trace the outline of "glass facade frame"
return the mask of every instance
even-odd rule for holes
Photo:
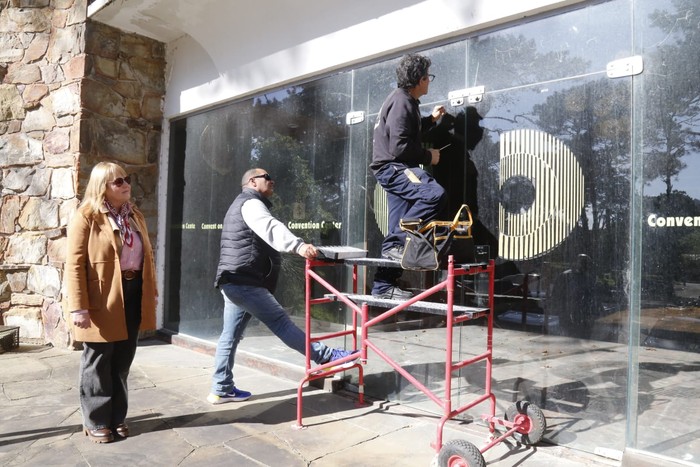
[[[424,115],[435,105],[445,105],[450,115],[424,136],[425,147],[451,145],[432,173],[450,194],[450,211],[467,202],[475,216],[475,243],[488,246],[497,263],[495,391],[504,406],[524,397],[539,405],[553,422],[544,437],[551,442],[592,452],[602,448],[618,453],[628,447],[690,462],[700,460],[700,443],[693,438],[698,422],[684,418],[683,399],[698,400],[698,378],[695,285],[700,282],[700,238],[695,235],[699,184],[697,121],[700,117],[697,39],[692,20],[700,16],[700,2],[687,0],[616,0],[596,2],[419,50],[432,59],[430,92],[420,100]],[[222,218],[238,191],[241,173],[255,165],[266,169],[277,181],[273,212],[294,232],[313,244],[359,246],[376,258],[386,227],[386,200],[369,170],[373,125],[383,101],[395,86],[394,72],[400,56],[386,59],[193,114],[171,122],[165,316],[165,328],[215,343],[221,327],[222,300],[213,286]],[[382,329],[386,342],[425,385],[440,388],[440,319],[407,313]],[[367,372],[366,393],[430,409],[430,405],[388,368],[377,365]],[[301,326],[303,316],[303,261],[287,254],[277,297]],[[271,358],[295,361],[261,326],[251,325],[244,345]],[[314,309],[315,329],[340,328],[349,323],[348,311],[335,303]],[[454,399],[469,397],[483,386],[483,366],[454,375]],[[454,338],[459,357],[477,351],[484,327],[464,325]],[[437,279],[436,275],[404,272],[403,286],[419,290]],[[611,62],[630,63],[641,56],[644,69],[609,77]],[[462,302],[475,302],[481,286],[478,279],[460,284]],[[330,281],[349,285],[348,269],[324,271]],[[359,287],[370,290],[373,270],[362,271]],[[463,103],[453,96],[463,90]]]

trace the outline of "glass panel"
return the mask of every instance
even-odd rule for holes
[[[698,155],[700,128],[700,83],[698,72],[700,53],[697,19],[700,14],[700,4],[696,1],[644,0],[635,2],[635,14],[644,62],[644,71],[641,77],[643,118],[641,127],[644,186],[642,224],[642,274],[640,330],[637,448],[687,461],[698,462],[700,458],[699,421],[686,410],[700,395],[700,368],[697,364],[700,328],[700,238],[697,227],[700,223],[700,167]]]
[[[222,299],[213,285],[218,261],[221,224],[229,205],[240,192],[240,178],[247,169],[258,166],[266,169],[275,180],[275,192],[272,198],[274,214],[299,236],[317,245],[345,244],[349,241],[343,224],[358,217],[352,214],[358,207],[349,203],[348,173],[352,162],[345,157],[347,141],[345,115],[350,105],[349,74],[345,73],[304,85],[296,86],[202,113],[173,124],[173,168],[171,172],[171,192],[175,192],[170,215],[168,279],[167,327],[185,334],[214,341],[221,330]],[[294,317],[303,317],[304,263],[301,257],[283,254],[283,269],[276,296]],[[337,304],[314,309],[324,322],[345,323],[345,314]],[[252,322],[246,336],[269,335],[269,331]],[[329,272],[334,280],[343,280],[346,270]],[[272,358],[285,358],[286,348],[278,353],[266,352]],[[255,341],[248,339],[248,350],[255,351]],[[352,242],[362,244],[355,232]],[[355,228],[362,229],[362,222],[354,222]],[[261,343],[264,350],[270,343]],[[297,323],[303,328],[303,318]]]
[[[437,75],[420,104],[425,115],[436,103],[445,105],[451,115],[423,140],[434,148],[451,144],[432,173],[449,192],[451,212],[467,202],[476,218],[473,234],[477,244],[489,246],[492,257],[497,258],[497,285],[494,384],[500,415],[513,402],[524,398],[540,406],[553,422],[546,436],[551,440],[591,451],[600,446],[621,451],[624,447],[627,353],[626,339],[629,218],[631,78],[612,80],[606,77],[606,62],[631,55],[629,2],[621,1],[592,6],[421,52],[432,59],[431,73]],[[444,322],[410,312],[397,315],[394,321],[373,329],[372,338],[427,388],[439,394],[444,382]],[[368,102],[364,145],[370,161],[372,127],[381,103],[395,85],[392,80],[398,59],[356,70],[354,83],[355,109]],[[393,399],[439,413],[439,408],[385,363],[373,358],[365,376],[365,392],[373,397]],[[453,404],[464,404],[484,389],[485,365],[464,368],[453,380]],[[377,256],[383,235],[381,198],[376,196],[375,179],[368,173],[368,249]],[[462,360],[485,350],[485,330],[479,322],[455,332],[453,345]],[[483,278],[465,279],[460,286],[463,303],[480,303],[478,294],[484,290]],[[440,278],[425,274],[404,272],[402,280],[406,286],[420,289]],[[459,90],[473,90],[477,94],[460,106],[448,99],[449,92]],[[476,418],[485,410],[481,406],[465,415]],[[371,286],[371,267],[366,280]]]
[[[631,78],[609,80],[604,72],[608,61],[631,55],[629,2],[616,2],[593,6],[422,52],[434,61],[430,72],[436,75],[428,95],[421,99],[424,114],[436,104],[445,104],[454,118],[444,122],[424,141],[435,148],[451,143],[433,174],[449,192],[452,211],[466,201],[477,218],[473,234],[477,243],[489,246],[492,256],[498,258],[495,388],[501,414],[514,400],[527,399],[539,405],[551,419],[565,422],[553,425],[546,436],[553,441],[592,450],[599,446],[620,450],[624,448],[627,351],[626,343],[629,216]],[[404,312],[390,326],[374,329],[374,339],[396,352],[391,356],[432,391],[440,391],[444,371],[444,332],[440,322]],[[385,364],[374,359],[364,389],[371,396],[401,400],[435,412],[438,408]],[[381,95],[375,89],[354,87],[356,95],[368,100],[367,140],[383,98],[394,86],[389,80],[398,61],[394,60],[356,71],[356,77],[367,73],[377,83],[390,83]],[[465,403],[484,386],[484,365],[464,369],[453,381],[454,403]],[[461,359],[484,350],[484,328],[478,325],[465,327],[453,337]],[[380,206],[369,188],[368,246],[377,255],[382,236]],[[448,92],[484,86],[485,93],[462,105],[451,106]],[[462,283],[463,302],[476,302],[474,291],[484,290],[479,279]],[[410,287],[420,288],[431,282],[424,274],[404,273],[402,280]],[[376,184],[370,174],[367,187]]]
[[[627,360],[626,332],[630,182],[630,154],[631,78],[609,79],[606,75],[606,62],[631,55],[629,2],[623,1],[594,5],[474,38],[468,47],[467,83],[485,86],[484,99],[473,105],[486,132],[471,153],[476,170],[478,220],[482,224],[475,234],[476,243],[497,248],[496,313],[494,384],[500,414],[514,401],[525,399],[541,407],[551,425],[545,436],[554,442],[587,450],[603,447],[623,451],[624,443]],[[465,388],[473,393],[480,383],[467,377]]]

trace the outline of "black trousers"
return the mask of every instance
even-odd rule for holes
[[[89,429],[112,428],[125,421],[128,408],[128,390],[127,381],[131,365],[133,361],[137,345],[141,314],[142,280],[138,278],[130,281],[122,280],[125,303],[125,315],[128,334],[128,340],[103,343],[83,343],[84,348],[81,358],[79,388],[80,386],[80,401],[84,426]]]

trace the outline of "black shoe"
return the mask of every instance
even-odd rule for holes
[[[413,294],[410,292],[399,288],[399,287],[394,286],[381,293],[377,294],[373,294],[373,297],[378,298],[384,299],[403,300],[407,300],[413,297]]]
[[[401,261],[404,249],[402,246],[396,246],[382,253],[382,257],[400,262]]]

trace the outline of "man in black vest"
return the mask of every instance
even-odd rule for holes
[[[242,192],[233,202],[227,212],[224,220],[221,241],[220,256],[215,284],[220,289],[225,301],[223,330],[218,342],[215,357],[215,368],[211,391],[207,399],[212,404],[248,400],[252,393],[235,388],[232,371],[237,347],[251,318],[256,317],[289,347],[305,355],[306,335],[292,321],[273,295],[276,285],[281,262],[280,252],[294,252],[305,258],[314,258],[317,253],[316,248],[290,232],[287,227],[270,213],[271,203],[268,199],[274,192],[274,181],[264,169],[256,168],[247,171],[242,178]],[[331,348],[320,342],[311,344],[311,359],[319,365],[351,356],[354,352]],[[348,366],[352,365],[356,359],[350,359],[341,363]]]

